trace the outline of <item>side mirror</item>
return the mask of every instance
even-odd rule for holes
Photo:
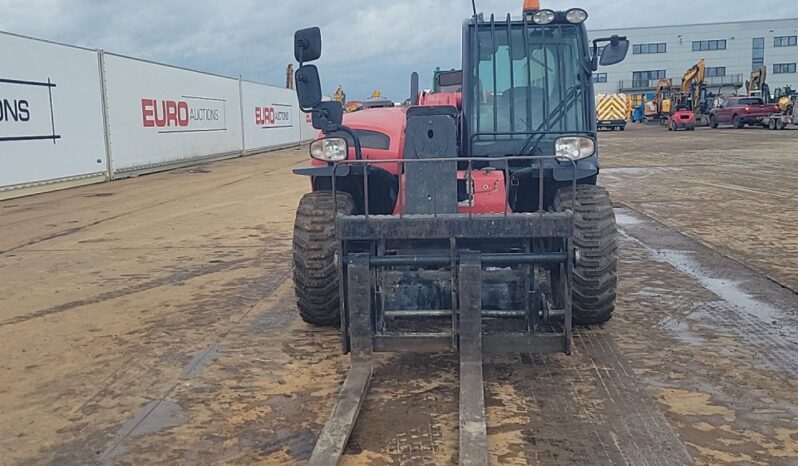
[[[321,32],[318,27],[313,27],[296,31],[294,35],[294,54],[297,61],[301,64],[316,60],[321,56],[321,46],[322,48]]]
[[[318,104],[315,110],[312,114],[312,126],[326,133],[338,130],[343,121],[343,106],[341,102],[337,101],[326,101]]]
[[[299,103],[300,109],[307,111],[319,105],[322,101],[322,94],[320,80],[318,70],[315,65],[303,65],[295,72],[295,85]]]
[[[594,39],[593,44],[593,56],[592,60],[594,72],[597,68],[596,62],[602,66],[607,66],[616,64],[621,62],[625,59],[629,49],[630,44],[626,37],[621,37],[614,35],[609,38]],[[604,48],[600,58],[597,58],[598,43],[608,43]]]

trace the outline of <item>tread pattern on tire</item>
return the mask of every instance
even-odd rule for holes
[[[616,222],[610,196],[604,188],[592,185],[578,185],[576,189],[575,206],[572,206],[572,191],[570,187],[558,190],[555,200],[557,210],[572,210],[574,214],[574,228],[573,243],[580,253],[580,262],[574,268],[572,295],[572,307],[574,323],[583,324],[599,324],[611,319],[615,306],[617,284],[618,250],[616,235],[617,231]]]
[[[348,193],[337,192],[337,208],[331,191],[317,191],[303,195],[297,210],[294,227],[293,246],[294,282],[297,305],[301,318],[306,322],[317,325],[330,326],[337,325],[340,321],[339,283],[335,258],[338,247],[338,243],[335,237],[335,220],[336,212],[350,214],[354,212],[354,200]]]

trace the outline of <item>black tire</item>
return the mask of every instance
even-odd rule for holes
[[[718,128],[718,123],[717,118],[713,115],[711,115],[710,118],[710,127],[714,129]]]
[[[620,131],[625,131],[625,126],[622,126],[620,127],[619,128]]]
[[[777,123],[775,119],[773,118],[772,117],[769,121],[768,126],[770,130],[776,130],[777,128]]]
[[[734,129],[742,129],[743,127],[742,121],[738,115],[733,115],[732,125]]]
[[[559,189],[555,197],[554,206],[556,210],[573,210],[575,216],[573,243],[580,255],[580,259],[574,267],[572,298],[573,319],[575,323],[585,325],[602,323],[611,319],[615,306],[617,284],[618,250],[616,235],[617,231],[616,222],[610,197],[607,191],[602,187],[591,185],[577,185],[575,198],[576,206],[572,209],[572,191],[570,187]]]
[[[296,215],[293,239],[293,256],[295,292],[300,316],[304,321],[315,325],[330,326],[337,325],[340,321],[339,283],[335,258],[339,246],[335,238],[335,207],[332,191],[318,191],[304,195],[300,201]],[[337,197],[337,213],[350,214],[354,212],[354,202],[350,194],[338,192]]]

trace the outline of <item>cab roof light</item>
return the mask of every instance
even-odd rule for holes
[[[583,23],[587,19],[588,15],[586,11],[580,8],[572,8],[566,12],[565,17],[567,21],[573,24],[578,24]]]
[[[532,16],[532,22],[537,25],[546,25],[551,23],[556,19],[556,14],[553,10],[545,9],[535,12]]]

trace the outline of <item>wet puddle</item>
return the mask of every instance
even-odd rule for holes
[[[687,321],[672,317],[668,317],[659,322],[659,325],[670,332],[675,338],[681,342],[689,345],[700,346],[706,344],[707,340],[693,331]]]
[[[615,212],[616,224],[625,226],[629,225],[634,225],[642,223],[642,221],[636,217],[622,213],[617,210]]]
[[[774,307],[757,299],[741,289],[740,282],[732,280],[715,277],[695,260],[689,252],[673,250],[662,250],[654,252],[654,260],[665,261],[697,281],[704,287],[728,303],[745,313],[770,323],[781,317],[781,311]]]

